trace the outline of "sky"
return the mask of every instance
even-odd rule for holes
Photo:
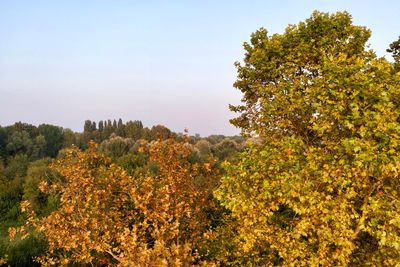
[[[236,115],[228,110],[228,104],[240,104],[241,93],[232,86],[236,78],[235,61],[240,61],[244,57],[243,42],[248,41],[251,33],[262,27],[268,29],[269,33],[282,33],[288,24],[295,24],[308,18],[314,10],[328,12],[347,11],[352,14],[354,24],[366,26],[372,30],[371,47],[381,56],[391,57],[384,51],[400,34],[400,1],[319,0],[239,1],[187,1],[67,0],[48,1],[38,0],[0,0],[0,125],[4,126],[19,121],[35,124],[48,123],[82,132],[84,120],[88,119],[96,121],[108,119],[141,120],[145,126],[161,124],[179,133],[187,128],[191,134],[199,133],[203,136],[214,134],[235,135],[241,132],[228,122]]]

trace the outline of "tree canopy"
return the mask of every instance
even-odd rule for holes
[[[230,107],[240,115],[231,122],[242,128],[244,134],[255,137],[257,141],[242,153],[239,164],[227,165],[227,171],[216,194],[222,205],[229,209],[236,220],[238,234],[237,249],[251,256],[249,261],[259,264],[281,264],[287,266],[393,266],[399,263],[400,251],[400,185],[399,181],[400,161],[400,132],[398,99],[400,91],[399,78],[393,71],[393,65],[367,48],[366,44],[371,32],[364,27],[353,25],[351,17],[346,11],[333,14],[314,12],[310,18],[296,25],[290,25],[283,34],[268,35],[267,30],[261,29],[251,35],[251,42],[243,44],[246,51],[243,63],[237,63],[238,78],[234,86],[243,92],[243,105]]]
[[[187,159],[193,149],[188,143],[167,142],[158,141],[150,147],[150,159],[157,167],[155,172],[151,171],[140,177],[131,177],[120,167],[112,163],[110,158],[98,154],[96,145],[93,141],[84,153],[74,146],[52,165],[52,169],[58,171],[64,179],[52,182],[42,181],[39,187],[43,193],[60,194],[60,208],[47,216],[37,218],[30,201],[25,201],[21,204],[22,210],[28,213],[28,222],[37,232],[45,235],[49,246],[47,254],[37,259],[43,265],[66,265],[70,263],[89,263],[97,265],[142,266],[188,266],[200,259],[196,250],[202,237],[211,221],[207,215],[216,205],[210,197],[215,184],[216,170],[211,162],[200,164],[191,164]],[[25,236],[27,227],[17,229],[11,228],[10,233],[12,237],[18,232]]]
[[[399,41],[392,42],[388,50],[394,55],[395,63],[378,57],[367,43],[371,33],[366,27],[354,25],[348,12],[328,13],[314,12],[311,17],[295,25],[289,25],[283,33],[270,35],[264,27],[252,34],[250,42],[244,44],[245,56],[241,63],[236,63],[238,76],[234,86],[243,93],[242,104],[229,107],[239,115],[231,122],[242,129],[243,137],[210,136],[206,138],[173,132],[163,125],[144,127],[141,121],[106,120],[97,122],[86,120],[82,134],[48,124],[36,126],[20,123],[0,128],[0,221],[0,265],[31,266],[37,264],[63,266],[193,266],[400,266],[400,102]],[[5,230],[15,242],[4,239]]]

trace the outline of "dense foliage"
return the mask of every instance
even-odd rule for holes
[[[74,150],[79,152],[78,146],[84,150],[88,148],[87,144],[91,138],[96,139],[99,144],[78,155],[95,155],[100,158],[99,163],[108,168],[113,164],[112,170],[117,170],[124,173],[126,180],[133,180],[136,187],[146,178],[153,177],[159,169],[154,150],[164,140],[174,137],[176,149],[185,154],[185,159],[182,166],[202,166],[211,160],[214,172],[221,161],[227,157],[233,157],[234,153],[242,148],[242,141],[240,137],[211,136],[203,138],[198,135],[185,137],[181,134],[174,133],[164,126],[159,125],[151,128],[144,127],[140,121],[123,123],[120,119],[115,125],[102,122],[98,123],[99,127],[94,123],[90,121],[91,128],[87,127],[89,121],[85,122],[84,132],[80,133],[52,125],[41,125],[37,127],[24,123],[17,123],[11,126],[0,127],[0,213],[1,217],[0,226],[0,258],[8,257],[8,264],[15,266],[30,266],[39,264],[32,261],[32,257],[43,255],[41,261],[45,261],[44,255],[50,248],[49,237],[31,227],[26,228],[27,232],[32,233],[22,240],[18,238],[11,243],[8,239],[8,227],[21,227],[26,221],[26,214],[22,213],[20,203],[29,203],[29,208],[35,215],[36,220],[50,216],[55,216],[53,212],[62,212],[65,203],[60,197],[60,192],[43,191],[39,189],[39,183],[58,184],[64,182],[67,177],[61,167],[75,168],[69,148],[72,144],[76,144]],[[203,178],[200,174],[195,180],[200,189],[205,188],[200,185]],[[84,187],[76,187],[74,192],[76,197],[85,193],[78,190]],[[56,166],[53,162],[57,154],[59,159],[58,167],[49,168],[49,165]],[[69,261],[84,261],[81,257],[71,257]],[[92,261],[110,260],[103,255]],[[207,215],[212,222],[211,205]],[[218,178],[210,174],[213,178],[212,186],[214,186]],[[109,180],[103,180],[103,183],[113,183],[112,176]],[[60,254],[51,256],[60,261]],[[202,225],[204,231],[210,227]],[[208,192],[206,190],[200,190],[202,194]],[[187,147],[179,144],[186,143]],[[231,145],[225,146],[226,141]],[[54,229],[55,233],[61,229]],[[64,239],[63,244],[68,244]],[[219,160],[218,155],[223,156]],[[105,171],[102,175],[109,173]],[[116,203],[109,203],[111,206]]]
[[[349,13],[328,14],[315,12],[312,17],[301,23],[288,27],[284,33],[270,36],[264,28],[252,34],[251,43],[245,43],[246,55],[243,64],[238,64],[238,80],[234,85],[244,93],[243,105],[231,108],[241,115],[232,122],[242,128],[245,134],[259,137],[258,141],[243,152],[239,164],[227,165],[227,172],[216,195],[224,207],[228,208],[236,220],[237,234],[241,237],[237,244],[239,250],[250,255],[248,263],[267,265],[274,264],[290,266],[394,266],[400,263],[400,185],[399,181],[400,161],[400,119],[399,112],[400,76],[393,71],[393,65],[383,58],[377,58],[373,51],[365,49],[370,32],[363,27],[353,25]]]
[[[205,138],[173,132],[164,126],[144,127],[141,121],[85,121],[82,134],[47,124],[36,126],[20,123],[0,129],[0,263],[15,266],[50,265],[89,266],[343,266],[400,266],[400,100],[399,40],[393,42],[387,50],[394,56],[394,63],[378,57],[368,48],[369,30],[364,27],[353,25],[351,17],[346,11],[333,14],[315,12],[304,22],[289,26],[284,33],[271,35],[263,28],[252,34],[250,42],[244,44],[246,54],[242,63],[237,63],[238,78],[234,86],[243,93],[242,105],[229,107],[239,115],[231,123],[242,129],[243,137],[229,137],[214,135]]]
[[[91,143],[88,149],[84,153],[75,147],[66,151],[65,156],[53,163],[52,167],[62,175],[63,179],[53,183],[43,182],[39,186],[42,192],[49,194],[59,193],[60,197],[60,208],[47,216],[38,218],[32,209],[29,201],[22,202],[21,206],[29,215],[28,221],[38,233],[43,233],[48,242],[47,254],[37,260],[44,265],[65,265],[71,262],[125,266],[171,266],[190,265],[200,260],[196,250],[199,240],[206,231],[211,222],[208,213],[212,213],[215,206],[210,196],[216,180],[216,172],[213,161],[201,164],[191,163],[187,160],[193,148],[187,143],[180,143],[170,140],[165,142],[158,141],[150,147],[150,160],[158,168],[154,172],[149,170],[138,177],[131,177],[120,167],[112,163],[110,158],[97,154],[95,143]],[[17,231],[23,233],[27,230],[25,226]]]

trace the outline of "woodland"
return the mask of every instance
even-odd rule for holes
[[[242,93],[242,104],[228,107],[237,115],[230,123],[241,129],[241,136],[212,135],[207,137],[174,132],[161,124],[146,128],[140,120],[124,122],[120,120],[84,121],[83,133],[50,124],[35,125],[19,122],[9,126],[0,126],[0,266],[302,266],[400,266],[400,38],[387,46],[393,60],[378,56],[367,44],[372,32],[365,27],[353,24],[351,15],[347,12],[327,13],[315,11],[309,18],[295,25],[289,25],[282,34],[269,34],[264,27],[253,33],[249,41],[244,43],[245,57],[236,63],[237,79],[233,86]]]

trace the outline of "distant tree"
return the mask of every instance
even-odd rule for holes
[[[205,157],[211,155],[211,143],[206,140],[199,140],[195,145],[195,146],[198,150],[201,155]]]
[[[213,155],[211,151],[211,146],[209,142],[205,140],[199,140],[194,146],[193,144],[194,150],[190,158],[190,159],[193,163],[198,162],[196,163],[201,163],[207,161],[211,158],[213,158]]]
[[[223,160],[227,159],[230,156],[232,156],[236,153],[234,152],[238,152],[238,146],[236,142],[228,138],[226,138],[219,143],[215,144],[212,148],[212,150],[214,154],[218,159]]]
[[[84,123],[84,132],[91,132],[92,128],[92,124],[91,120],[86,120]]]
[[[148,140],[152,140],[151,131],[148,127],[144,127],[141,132],[141,135],[143,139]]]
[[[72,130],[67,128],[68,129],[63,129],[63,147],[65,148],[69,147],[73,144],[78,144],[77,140],[77,136]]]
[[[201,138],[200,134],[196,133],[194,136],[190,136],[190,140],[189,140],[191,144],[196,144],[199,140],[200,142]]]
[[[64,142],[63,137],[64,139],[63,129],[60,127],[52,125],[46,124],[42,124],[38,126],[38,130],[41,135],[43,135],[46,141],[46,146],[45,155],[51,157],[55,157],[57,156],[58,152],[62,147]]]
[[[104,124],[102,120],[100,122],[99,120],[98,127],[99,132],[103,132],[104,126]]]
[[[126,132],[125,128],[126,128],[122,121],[121,117],[118,121],[117,125],[116,134],[122,137],[126,137]]]
[[[46,149],[47,151],[46,144],[46,140],[44,136],[40,134],[34,140],[31,153],[31,158],[34,159],[38,159],[44,157],[46,154]]]
[[[155,140],[160,139],[165,140],[171,137],[172,136],[172,132],[166,127],[162,125],[156,125],[151,128],[150,135],[151,140]]]
[[[91,140],[95,140],[97,142],[101,141],[100,140],[100,134],[97,130],[95,121],[87,120],[86,120],[84,124],[84,129],[82,137],[82,147],[85,147],[87,143]]]
[[[126,123],[125,129],[126,133],[126,137],[132,138],[136,140],[138,140],[143,137],[142,135],[143,125],[141,121],[135,120],[137,121],[130,121]]]
[[[109,138],[114,131],[114,129],[113,129],[111,120],[107,120],[107,123],[105,123],[104,130],[102,134],[102,138],[105,139]]]
[[[38,131],[36,126],[27,123],[17,122],[14,125],[6,127],[6,131],[7,130],[9,135],[17,131],[22,132],[20,131],[25,131],[29,136],[32,140],[34,138],[38,135]]]
[[[32,150],[33,146],[33,142],[29,134],[29,133],[24,130],[20,130],[22,131],[13,131],[11,135],[8,138],[6,148],[7,152],[11,155],[15,155],[20,153],[25,154],[30,154]]]
[[[397,72],[400,71],[400,35],[398,39],[390,44],[389,49],[387,49],[387,52],[392,53],[393,58],[395,62],[394,63],[394,68]]]
[[[97,130],[96,123],[97,122],[93,121],[90,127],[90,131],[93,132]]]
[[[113,134],[109,139],[105,140],[100,144],[99,149],[101,152],[113,158],[117,158],[122,156],[128,153],[133,147],[135,143],[135,140],[130,138],[124,138]]]
[[[143,128],[143,124],[140,120],[137,120],[133,121],[133,123],[137,128],[142,129]]]
[[[213,146],[214,145],[220,142],[226,138],[226,136],[222,135],[211,135],[207,137],[206,140],[210,142]]]

